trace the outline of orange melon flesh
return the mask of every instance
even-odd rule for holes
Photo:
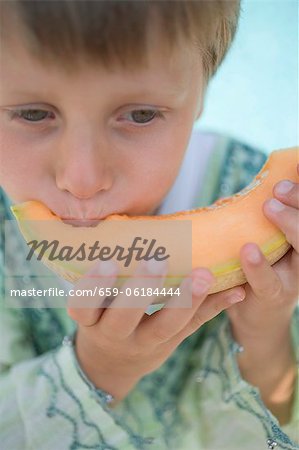
[[[233,196],[220,199],[210,206],[191,210],[158,216],[141,216],[111,215],[94,227],[87,230],[90,235],[90,242],[94,242],[95,235],[100,239],[104,229],[103,223],[122,220],[139,221],[192,220],[192,267],[207,267],[214,275],[216,280],[209,293],[215,293],[245,283],[246,279],[241,267],[239,256],[241,247],[248,242],[256,242],[271,265],[280,259],[290,248],[285,236],[278,228],[267,219],[262,210],[263,202],[273,197],[273,186],[284,178],[298,183],[297,165],[299,153],[298,147],[273,151],[258,174],[248,186]],[[28,201],[11,207],[21,232],[28,243],[33,239],[56,239],[61,240],[60,236],[68,236],[68,240],[76,249],[76,244],[82,240],[82,232],[86,241],[86,228],[76,227],[66,224],[43,204],[36,201]],[[80,264],[75,261],[50,261],[43,257],[42,261],[55,272],[66,280],[74,282],[80,278],[90,269],[94,262],[86,261]],[[164,286],[177,286],[182,279],[175,267],[170,265],[168,274],[172,275],[172,279],[166,279]],[[51,221],[54,226],[46,235],[42,235],[38,225],[41,221]],[[109,244],[114,248],[119,242],[118,237],[109,235]],[[129,275],[122,267],[120,276]],[[136,269],[133,263],[130,270]],[[122,284],[118,279],[117,286]],[[154,303],[160,303],[157,299]]]

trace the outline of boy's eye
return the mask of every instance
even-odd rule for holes
[[[128,115],[130,115],[135,123],[143,124],[144,123],[150,122],[156,117],[163,117],[162,113],[158,110],[148,109],[142,109],[138,110],[134,110],[129,112]]]
[[[46,118],[48,116],[49,112],[44,110],[32,109],[25,109],[23,110],[17,110],[11,111],[11,117],[12,119],[17,118],[24,119],[25,121],[32,122],[40,122]]]

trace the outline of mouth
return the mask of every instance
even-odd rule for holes
[[[62,218],[61,216],[61,220],[66,224],[71,225],[75,227],[95,227],[99,224],[102,219],[97,218],[93,219],[84,219],[66,218]]]

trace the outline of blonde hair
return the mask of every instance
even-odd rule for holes
[[[1,2],[2,16],[1,34],[3,38],[10,38],[11,34],[16,32],[8,18],[16,16],[26,35],[25,43],[33,55],[43,62],[57,62],[67,70],[73,70],[79,57],[108,66],[120,64],[126,67],[139,67],[146,64],[149,47],[148,38],[155,28],[152,22],[159,23],[163,38],[163,44],[168,44],[168,50],[174,49],[180,41],[185,45],[189,43],[196,47],[202,56],[205,77],[207,81],[213,76],[226,55],[236,32],[240,8],[240,0],[103,0],[97,1],[77,0],[73,1],[65,0],[42,1],[38,0],[11,0],[7,2]]]

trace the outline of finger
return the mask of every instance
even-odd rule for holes
[[[285,205],[276,199],[272,199],[264,202],[263,209],[265,214],[286,236],[287,241],[291,244],[296,251],[299,252],[299,210],[289,206]]]
[[[68,298],[67,312],[69,316],[83,326],[92,326],[97,322],[105,309],[100,307],[104,302],[106,297],[99,294],[99,288],[103,288],[104,293],[106,288],[111,288],[114,284],[116,280],[118,271],[118,267],[113,261],[100,261],[100,263],[96,264],[88,273],[75,284],[73,290],[75,295]],[[81,295],[79,296],[75,294],[87,292],[87,291],[91,293],[95,292],[96,296],[86,297]]]
[[[299,209],[299,184],[293,183],[292,181],[288,180],[283,180],[275,185],[274,190],[273,192],[276,197],[284,203],[294,208]]]
[[[111,307],[105,310],[99,324],[99,330],[108,338],[121,340],[128,337],[136,328],[144,314],[146,309],[153,301],[153,296],[141,295],[141,293],[146,293],[149,288],[153,289],[157,288],[159,289],[163,286],[168,266],[166,261],[160,261],[152,260],[145,263],[141,263],[137,268],[134,275],[121,287],[121,292],[113,301]],[[139,293],[135,295],[136,289]],[[129,291],[130,295],[126,295]]]
[[[247,243],[242,248],[240,252],[241,265],[251,289],[259,301],[265,304],[273,303],[273,301],[278,301],[282,298],[283,292],[283,285],[280,278],[276,272],[268,262],[259,248],[255,243]]]
[[[136,338],[142,343],[151,342],[156,345],[160,343],[169,341],[174,337],[187,336],[193,332],[206,321],[218,314],[223,308],[224,304],[226,308],[231,305],[232,297],[231,293],[239,290],[245,297],[245,291],[241,288],[235,289],[217,294],[208,295],[208,293],[215,280],[211,272],[206,269],[200,268],[192,272],[192,286],[184,281],[181,287],[182,292],[186,289],[192,289],[192,307],[185,309],[179,306],[175,309],[172,304],[170,308],[166,308],[152,316],[147,317],[137,330]],[[169,303],[179,301],[171,299]]]
[[[168,340],[178,332],[187,323],[197,307],[205,298],[214,280],[213,274],[206,269],[196,269],[191,274],[191,276],[184,279],[180,286],[180,296],[172,297],[167,303],[167,307],[150,316],[146,316],[136,331],[136,339],[141,343],[152,342],[154,345]],[[181,306],[187,304],[188,297],[192,298],[192,303],[191,307],[184,308]],[[195,292],[194,296],[191,295]]]
[[[244,288],[240,286],[233,288],[228,290],[213,294],[209,295],[199,307],[185,328],[178,333],[174,338],[176,342],[179,342],[186,338],[198,330],[200,327],[223,311],[229,308],[234,304],[238,303],[244,300],[246,294]]]
[[[283,282],[284,287],[285,297],[291,301],[299,298],[299,254],[292,248],[290,248],[286,255],[274,264],[275,271]]]

